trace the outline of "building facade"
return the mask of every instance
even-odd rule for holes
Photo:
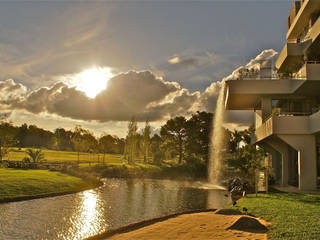
[[[320,174],[319,148],[320,118],[320,19],[320,0],[301,0],[294,3],[288,17],[288,24],[287,41],[275,63],[276,74],[270,62],[261,62],[260,76],[253,79],[230,80],[226,81],[225,105],[227,110],[252,110],[255,114],[255,130],[253,142],[267,151],[270,157],[275,181],[282,186],[292,185],[297,187],[301,190],[316,190],[318,178]]]

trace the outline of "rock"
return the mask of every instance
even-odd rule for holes
[[[268,230],[266,226],[261,223],[260,222],[260,221],[252,217],[244,216],[242,216],[234,222],[231,226],[226,229],[229,230],[236,230],[248,232],[257,233],[266,233]]]

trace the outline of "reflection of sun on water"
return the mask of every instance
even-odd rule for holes
[[[113,75],[110,68],[106,67],[102,68],[100,67],[95,67],[88,69],[81,72],[73,76],[71,80],[71,85],[75,86],[77,90],[84,92],[88,97],[93,98],[102,91],[106,89],[108,80],[113,77]]]
[[[93,190],[89,190],[82,193],[81,197],[81,201],[79,204],[78,210],[74,216],[76,224],[75,229],[70,229],[72,233],[71,234],[70,239],[82,239],[100,233],[105,230],[106,225],[103,217],[103,213],[104,209],[100,202],[98,193]]]

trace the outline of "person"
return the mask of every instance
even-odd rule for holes
[[[236,178],[231,181],[229,186],[228,189],[229,189],[232,202],[233,206],[235,206],[237,202],[240,198],[245,196],[246,194],[247,183],[245,181],[243,182],[238,178]]]

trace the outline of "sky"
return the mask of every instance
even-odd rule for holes
[[[97,136],[104,132],[122,137],[126,135],[128,121],[133,115],[142,124],[149,119],[155,131],[170,118],[180,115],[187,117],[197,111],[214,111],[222,80],[233,74],[241,66],[252,65],[254,61],[263,57],[274,58],[284,45],[287,28],[287,17],[293,1],[252,0],[196,1],[129,0],[125,1],[21,1],[0,1],[0,118],[18,125],[26,122],[50,130],[60,127],[71,129],[76,125],[80,125],[92,131]],[[235,111],[227,113],[227,120],[231,126],[246,126],[252,122],[252,113]]]

